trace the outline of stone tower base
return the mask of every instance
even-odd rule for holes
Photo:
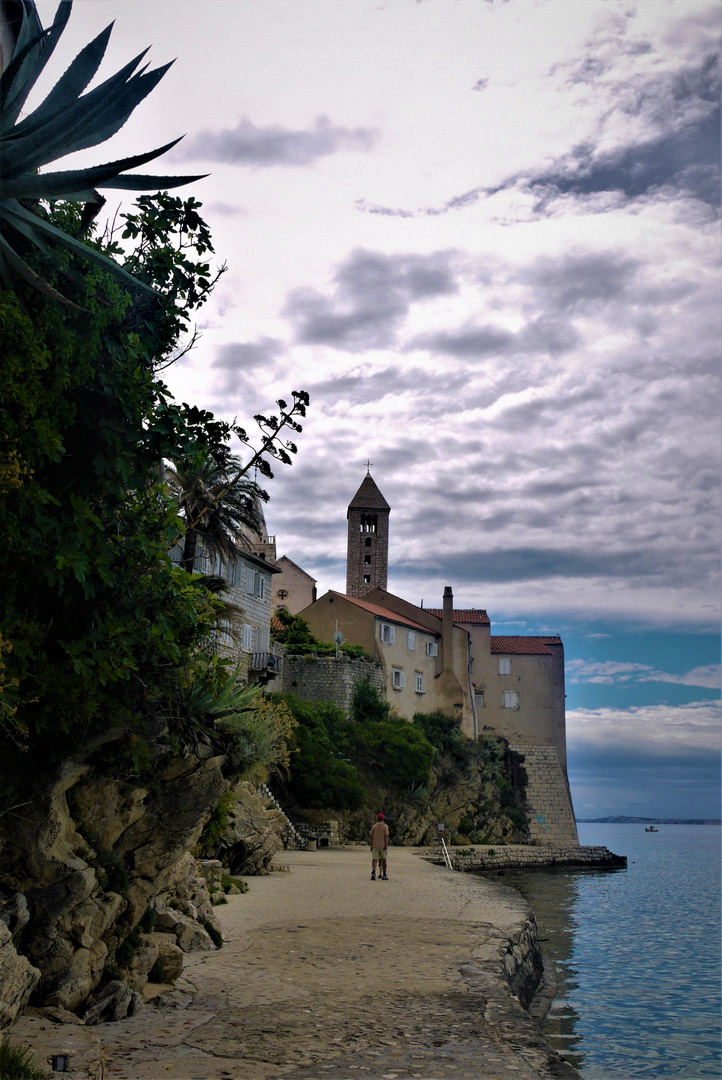
[[[554,746],[546,745],[510,744],[510,749],[523,757],[523,765],[529,781],[526,790],[531,838],[534,843],[544,845],[579,845],[579,840],[568,785]]]

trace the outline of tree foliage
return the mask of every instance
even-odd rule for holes
[[[93,732],[120,725],[138,730],[160,713],[174,723],[188,718],[188,687],[218,690],[222,664],[210,654],[209,635],[214,624],[216,601],[198,578],[173,565],[168,554],[185,529],[173,497],[162,480],[160,462],[215,457],[229,461],[229,441],[234,432],[248,444],[247,432],[195,407],[173,401],[157,370],[178,350],[192,310],[208,296],[206,287],[188,285],[191,278],[208,281],[207,230],[192,199],[184,212],[166,217],[167,195],[144,199],[133,217],[143,241],[131,257],[136,274],[158,284],[158,291],[133,304],[115,277],[66,248],[25,252],[36,271],[52,284],[62,279],[75,307],[69,309],[22,283],[0,292],[0,333],[3,345],[3,394],[0,400],[0,531],[5,559],[0,596],[0,742],[9,768],[29,762],[38,767],[80,746]],[[289,461],[296,447],[283,438],[285,429],[298,430],[308,396],[298,392],[290,407],[280,402],[280,416],[260,417],[260,443],[234,471],[245,475],[261,459],[266,476],[271,472],[263,455]],[[77,231],[82,211],[73,203],[39,208],[60,230]],[[156,268],[176,265],[178,244],[185,244],[181,271],[164,274]],[[112,240],[87,240],[98,250],[117,249]]]

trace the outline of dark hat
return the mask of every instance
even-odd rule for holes
[[[383,813],[379,812],[377,815],[377,819],[379,820],[383,820],[385,819],[385,815]]]

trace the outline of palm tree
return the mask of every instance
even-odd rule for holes
[[[260,506],[267,496],[257,484],[246,477],[236,478],[243,465],[238,456],[227,454],[220,457],[209,454],[205,458],[177,460],[165,467],[165,480],[177,501],[179,513],[186,523],[181,564],[188,572],[192,572],[200,538],[204,552],[232,563],[236,561],[239,548],[250,550],[249,532],[260,535],[263,527],[263,517]]]
[[[33,0],[0,0],[0,275],[7,282],[15,274],[45,294],[67,304],[71,303],[33,271],[22,255],[29,245],[44,251],[49,243],[62,245],[107,269],[136,289],[145,287],[108,257],[53,225],[44,216],[38,200],[67,200],[86,204],[82,222],[86,229],[105,201],[98,188],[156,191],[184,184],[202,177],[180,176],[122,175],[168,151],[179,139],[146,153],[89,168],[39,172],[42,167],[79,150],[98,145],[114,135],[165,74],[170,64],[151,70],[137,69],[147,49],[93,90],[83,93],[99,69],[110,35],[112,24],[82,50],[36,110],[19,120],[25,102],[52,53],[68,21],[73,0],[61,0],[51,27],[43,29]]]

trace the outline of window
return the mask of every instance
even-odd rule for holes
[[[392,685],[394,689],[402,689],[405,685],[405,674],[400,668],[392,668]]]
[[[438,655],[438,646],[437,642],[433,641],[426,641],[426,653],[428,656],[435,657]]]
[[[361,533],[377,533],[377,526],[378,522],[377,515],[366,514],[362,514],[360,518],[360,523],[359,528]]]
[[[370,584],[371,580],[370,575],[366,574],[363,577],[364,584]]]
[[[217,631],[217,639],[226,644],[232,643],[232,639],[231,626],[229,622],[225,620],[219,620]]]
[[[407,631],[407,646],[410,651],[415,651],[415,633],[411,631]]]
[[[242,633],[242,647],[244,651],[253,651],[255,635],[253,626],[247,624],[243,624]]]
[[[498,661],[498,675],[511,675],[511,659],[507,658],[500,658]]]
[[[372,555],[368,554],[364,556],[364,564],[367,565],[371,565],[371,556]]]
[[[478,688],[474,688],[474,704],[475,708],[484,708],[484,698],[483,691]]]
[[[230,586],[237,587],[241,585],[242,577],[242,564],[238,561],[232,561],[228,567],[228,581]]]
[[[418,673],[417,673],[415,677],[415,688],[417,693],[423,693],[423,675]]]
[[[385,643],[394,644],[394,627],[386,623],[381,623],[380,630],[380,640]]]
[[[509,709],[518,709],[519,705],[519,696],[517,691],[504,691],[502,699],[502,708]]]
[[[365,547],[370,548],[372,545],[372,541],[370,537],[369,537],[365,539]]]
[[[246,594],[252,596],[263,599],[265,591],[265,579],[262,574],[249,568],[246,575]]]

